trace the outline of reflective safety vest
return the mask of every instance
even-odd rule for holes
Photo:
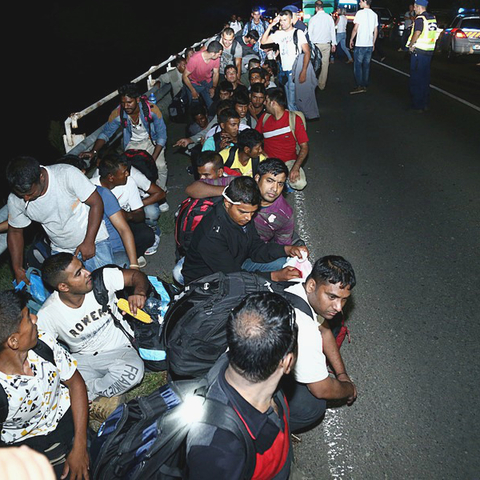
[[[420,15],[416,18],[423,18],[423,29],[415,44],[415,48],[425,51],[434,51],[435,47],[435,43],[438,35],[437,22],[435,17],[428,19],[424,15]],[[413,26],[408,40],[408,45],[410,45],[414,32],[415,28]]]

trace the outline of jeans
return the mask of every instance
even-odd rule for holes
[[[279,79],[280,83],[284,85],[285,92],[287,99],[287,108],[291,111],[298,110],[296,103],[295,86],[294,77],[294,73],[292,70],[288,71],[283,71],[283,70],[279,72]]]
[[[204,100],[207,111],[213,102],[209,92],[210,88],[212,88],[212,82],[203,81],[199,84],[191,83],[194,88]],[[191,104],[193,100],[192,94],[189,88],[186,89],[188,98],[189,103]]]
[[[432,56],[423,54],[415,53],[411,55],[409,87],[412,105],[412,108],[419,110],[423,110],[429,105],[430,79],[430,68]]]
[[[271,272],[281,270],[288,258],[283,257],[278,259],[271,262],[265,263],[260,263],[254,262],[250,259],[245,260],[242,265],[242,269],[248,272]]]
[[[78,258],[82,261],[86,269],[91,272],[96,269],[109,264],[114,264],[114,259],[113,252],[111,246],[110,240],[108,239],[102,241],[95,244],[95,256],[87,260],[83,260],[81,253],[78,254]],[[52,255],[59,253],[58,251],[52,251]]]
[[[293,374],[283,376],[280,385],[287,399],[290,411],[290,430],[293,432],[301,432],[314,427],[323,419],[326,409],[326,400],[317,398],[311,393],[306,385],[298,382],[294,379]]]
[[[114,259],[114,263],[122,268],[129,268],[130,266],[130,262],[127,254],[125,250],[119,250],[121,251],[117,251],[113,252]]]
[[[355,47],[354,52],[354,74],[356,82],[358,87],[367,87],[369,83],[369,79],[370,65],[373,49],[373,47]]]
[[[144,208],[145,218],[145,223],[151,227],[155,229],[157,228],[157,223],[161,213],[159,208],[159,204],[158,203],[154,203],[143,207]]]
[[[337,33],[336,37],[337,47],[337,48],[340,47],[343,51],[347,57],[349,61],[353,58],[352,57],[349,50],[346,46],[346,32],[342,32],[344,33]]]

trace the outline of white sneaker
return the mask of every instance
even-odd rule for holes
[[[147,255],[147,256],[155,254],[157,252],[160,240],[160,235],[155,234],[155,239],[154,244],[145,251],[145,255]]]
[[[164,213],[168,211],[169,211],[169,206],[167,202],[164,203],[159,206],[160,212]]]
[[[143,256],[139,256],[137,260],[138,262],[139,268],[142,268],[146,266],[147,265],[147,261],[146,260]]]

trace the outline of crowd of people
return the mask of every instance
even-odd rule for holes
[[[174,142],[190,157],[192,181],[185,190],[189,203],[203,206],[201,221],[197,221],[188,244],[178,245],[172,277],[178,289],[210,274],[246,271],[285,285],[286,298],[297,298],[292,304],[280,295],[264,291],[238,300],[239,306],[227,316],[228,357],[223,358],[211,387],[212,394],[239,414],[255,441],[257,478],[301,478],[293,462],[290,433],[308,430],[322,421],[328,399],[353,404],[358,392],[347,371],[331,327],[343,318],[342,310],[356,283],[353,266],[341,256],[328,255],[310,263],[308,247],[297,231],[293,210],[286,197],[290,192],[308,188],[303,166],[310,148],[306,122],[319,116],[313,91],[326,88],[329,59],[338,44],[347,54],[347,63],[353,62],[346,47],[341,10],[336,23],[324,12],[322,1],[317,0],[316,14],[306,28],[293,5],[285,7],[269,24],[263,21],[257,7],[243,26],[235,15],[217,36],[175,61],[175,68],[160,77],[159,82],[172,84],[172,96],[183,95],[189,111],[188,135]],[[144,362],[125,334],[132,328],[118,310],[116,292],[127,290],[131,314],[145,306],[150,281],[141,270],[146,264],[145,256],[156,254],[160,241],[159,216],[168,210],[168,170],[165,158],[167,128],[160,108],[143,97],[134,83],[119,88],[120,105],[112,112],[91,149],[77,156],[65,155],[52,165],[43,165],[30,156],[20,156],[7,163],[6,175],[11,191],[2,216],[16,285],[30,284],[26,269],[24,231],[33,221],[44,227],[50,249],[41,269],[42,279],[52,292],[35,315],[29,304],[25,290],[0,292],[0,417],[2,446],[33,448],[47,457],[57,478],[89,478],[88,420],[104,420],[125,398],[125,394],[142,381],[145,370]],[[249,453],[223,428],[199,423],[189,434],[186,447],[186,478],[241,478]],[[360,63],[355,94],[367,89],[368,65],[377,30],[368,0],[361,0],[362,9],[352,34],[355,61]],[[100,270],[107,298],[105,309],[94,291],[92,272]],[[310,59],[312,44],[321,52],[322,66],[318,80]],[[107,145],[117,130],[122,129],[121,153],[111,152]]]

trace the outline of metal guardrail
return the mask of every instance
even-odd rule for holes
[[[75,154],[91,149],[103,127],[103,124],[93,132],[88,135],[76,133],[72,132],[78,128],[78,121],[94,111],[118,95],[118,90],[116,90],[79,112],[72,113],[64,122],[65,132],[63,136],[64,144],[66,153]],[[131,81],[133,83],[137,83],[143,80],[147,79],[147,89],[146,94],[154,93],[158,101],[165,97],[171,90],[171,84],[164,85],[159,88],[155,86],[156,79],[153,79],[152,74],[157,71],[166,66],[169,70],[171,67],[171,62],[179,55],[183,55],[188,48],[196,48],[205,44],[210,37],[208,37],[184,49],[176,55],[171,55],[169,58],[158,65],[150,67],[150,69]],[[122,134],[120,133],[110,140],[110,144]]]

